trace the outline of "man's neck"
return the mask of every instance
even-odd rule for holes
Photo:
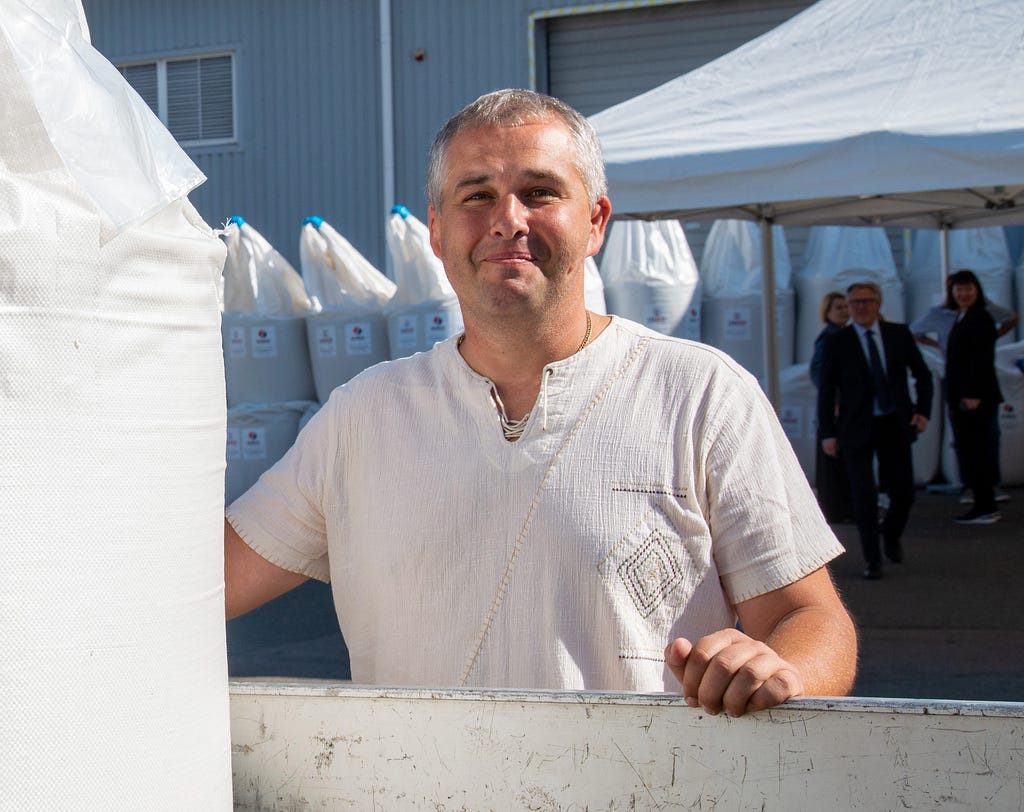
[[[480,325],[467,320],[465,337],[458,349],[470,367],[493,382],[509,418],[513,420],[519,419],[531,411],[539,393],[544,368],[549,364],[571,356],[588,344],[610,323],[610,317],[590,313],[590,327],[588,332],[588,313],[584,310],[580,310],[560,323],[504,325]]]

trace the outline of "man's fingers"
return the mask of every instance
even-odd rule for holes
[[[726,629],[700,639],[691,648],[684,667],[681,682],[684,699],[692,706],[700,705],[710,713],[716,713],[721,710],[720,699],[727,683],[721,672],[721,663],[716,669],[716,673],[709,678],[708,669],[723,652],[739,641],[749,639],[736,629]]]
[[[681,684],[683,697],[689,705],[702,707],[709,714],[717,714],[724,710],[733,716],[774,706],[802,692],[802,684],[799,672],[764,643],[755,640],[734,629],[727,629],[705,637],[693,644],[682,638],[673,641],[666,649],[666,663]]]

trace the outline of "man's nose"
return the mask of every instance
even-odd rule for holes
[[[508,194],[499,198],[494,208],[491,228],[494,235],[510,240],[527,234],[529,230],[528,221],[528,209],[516,195]]]

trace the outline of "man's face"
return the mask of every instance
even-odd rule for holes
[[[847,299],[853,321],[861,327],[869,327],[877,321],[881,303],[879,298],[870,288],[854,288],[848,294]]]
[[[428,222],[433,250],[442,259],[449,279],[458,296],[466,319],[481,322],[498,317],[544,312],[577,296],[582,307],[584,260],[600,248],[611,207],[605,197],[591,207],[585,185],[573,161],[575,153],[569,131],[559,123],[544,121],[515,126],[464,130],[450,143],[439,208],[430,207]]]

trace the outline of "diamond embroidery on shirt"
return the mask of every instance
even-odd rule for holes
[[[672,555],[668,541],[657,529],[648,535],[637,549],[619,565],[617,571],[636,607],[643,617],[648,617],[682,581],[683,573],[678,561]]]

